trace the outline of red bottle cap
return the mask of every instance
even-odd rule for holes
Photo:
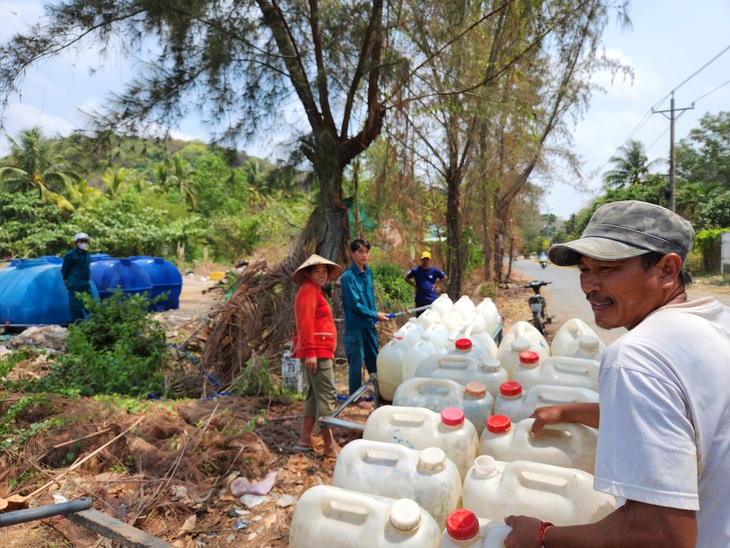
[[[534,351],[524,351],[519,353],[519,359],[521,363],[531,364],[535,364],[539,363],[539,354]]]
[[[471,349],[473,345],[471,340],[467,338],[462,338],[455,341],[455,345],[456,349],[463,350],[467,350]]]
[[[470,510],[461,508],[453,511],[448,516],[446,522],[446,529],[450,537],[456,540],[468,540],[474,538],[478,535],[480,529],[478,519],[474,513]]]
[[[500,393],[504,396],[519,396],[522,392],[522,388],[519,382],[515,381],[508,381],[500,384]]]
[[[442,423],[448,426],[455,426],[460,425],[464,423],[465,417],[464,413],[461,409],[453,407],[449,407],[442,410],[441,415],[441,419]]]
[[[497,414],[499,415],[493,415],[488,418],[486,425],[488,430],[493,433],[503,433],[508,432],[511,428],[511,422],[508,416]]]

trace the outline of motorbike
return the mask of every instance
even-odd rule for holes
[[[546,307],[546,300],[540,293],[540,288],[553,282],[548,282],[535,280],[521,287],[533,289],[534,294],[529,297],[528,301],[533,317],[533,322],[535,326],[541,334],[545,335],[545,325],[552,322],[552,317],[547,314]]]
[[[545,259],[541,260],[540,261],[540,265],[542,269],[545,269],[547,265],[547,260]]]

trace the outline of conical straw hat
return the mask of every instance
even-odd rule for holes
[[[301,264],[293,274],[292,279],[295,283],[300,284],[306,276],[305,269],[308,267],[323,264],[327,266],[329,274],[328,275],[327,282],[335,279],[341,275],[344,269],[339,265],[316,254],[312,254],[305,262]]]

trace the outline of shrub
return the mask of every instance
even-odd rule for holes
[[[85,294],[82,298],[90,314],[89,320],[70,326],[66,352],[53,367],[47,381],[51,390],[66,389],[78,389],[80,394],[87,396],[106,394],[140,395],[150,392],[159,393],[163,390],[164,380],[161,370],[167,353],[164,327],[150,316],[148,299],[141,295],[125,295],[117,291],[113,296],[100,302]]]

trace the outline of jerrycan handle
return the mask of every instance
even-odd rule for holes
[[[397,425],[413,427],[419,427],[424,424],[424,420],[423,416],[419,416],[416,412],[411,411],[411,409],[419,409],[415,408],[402,407],[397,410],[394,410],[391,415],[391,422]]]
[[[437,366],[442,368],[453,369],[467,369],[472,362],[472,358],[469,356],[464,356],[448,354],[440,356],[437,362]]]
[[[515,493],[520,486],[535,491],[541,491],[561,495],[569,498],[574,489],[576,470],[557,466],[547,465],[530,461],[519,460],[507,463],[504,472],[501,486],[506,492]]]
[[[362,494],[343,490],[333,494],[327,499],[321,501],[322,514],[336,516],[338,521],[345,521],[353,523],[362,524],[372,520],[378,513],[378,503],[373,499],[362,496]],[[329,509],[335,510],[331,513]]]
[[[392,447],[390,447],[379,449],[367,448],[363,448],[361,455],[361,460],[365,462],[393,467],[397,467],[398,463],[405,460],[407,448],[404,446],[397,444],[386,444]]]
[[[567,360],[558,360],[553,363],[553,369],[558,372],[570,375],[577,376],[590,377],[590,367],[583,363],[570,362]]]
[[[577,425],[569,423],[558,423],[544,426],[540,435],[533,438],[530,434],[534,419],[525,419],[518,423],[517,428],[522,431],[522,435],[527,439],[529,444],[535,446],[554,445],[553,441],[548,439],[549,437],[567,439],[572,441],[575,438],[574,433]]]
[[[570,403],[578,403],[579,399],[573,394],[558,390],[561,387],[553,387],[546,384],[544,390],[537,391],[535,399],[540,406],[560,405]]]
[[[416,389],[419,394],[443,396],[449,395],[453,393],[457,393],[456,387],[448,379],[428,378],[418,378],[418,382],[414,384]]]

